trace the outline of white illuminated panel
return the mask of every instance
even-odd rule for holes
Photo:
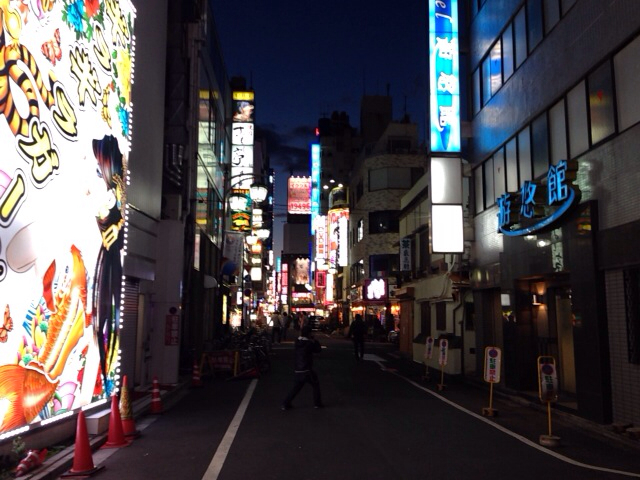
[[[254,123],[234,123],[232,127],[232,144],[237,145],[252,146],[254,143]]]
[[[31,425],[48,425],[63,415],[117,393],[119,382],[119,338],[124,280],[122,269],[128,238],[126,191],[129,181],[128,163],[131,146],[133,107],[131,97],[135,59],[135,7],[130,0],[91,1],[3,2],[3,40],[6,44],[2,102],[6,108],[0,118],[0,143],[3,152],[0,173],[0,294],[3,316],[0,320],[0,378],[3,386],[0,401],[0,440],[29,430]]]
[[[432,205],[432,249],[433,253],[461,253],[464,251],[463,230],[463,211],[461,205]]]
[[[437,204],[462,204],[462,167],[460,158],[455,157],[451,158],[433,157],[431,160],[431,181],[432,203]]]

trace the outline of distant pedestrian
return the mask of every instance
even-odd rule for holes
[[[355,358],[362,361],[364,353],[364,340],[366,332],[366,326],[360,314],[356,314],[354,322],[351,325],[349,329],[349,337],[353,340]]]
[[[272,322],[271,341],[273,343],[281,343],[282,337],[282,318],[279,312],[277,310],[271,317]]]
[[[283,323],[282,330],[282,338],[283,340],[287,340],[287,334],[291,324],[291,318],[288,314],[287,312],[284,312],[282,316],[282,325]]]
[[[321,392],[318,377],[316,373],[313,369],[313,354],[321,352],[321,344],[311,336],[311,327],[307,325],[302,328],[300,337],[296,340],[295,345],[294,384],[291,390],[282,403],[281,410],[287,410],[292,408],[292,401],[304,386],[308,382],[313,388],[314,409],[324,408],[321,398]]]

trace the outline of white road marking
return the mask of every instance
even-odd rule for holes
[[[216,451],[210,464],[201,480],[217,480],[240,425],[257,384],[257,379],[253,379],[246,393],[221,442]]]
[[[616,474],[636,478],[640,478],[640,474],[636,473],[606,468],[587,464],[577,461],[546,448],[520,435],[515,433],[500,425],[491,421],[486,418],[467,409],[442,396],[395,372],[386,370],[393,374],[444,402],[457,409],[491,426],[521,442],[545,454],[552,456],[559,460],[573,465],[592,470]]]

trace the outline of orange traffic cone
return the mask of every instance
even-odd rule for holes
[[[120,413],[124,435],[127,437],[136,437],[140,435],[140,433],[136,428],[131,406],[127,383],[127,378],[126,374],[123,378],[123,382],[120,399]]]
[[[72,468],[66,473],[61,475],[62,478],[68,477],[89,476],[99,471],[103,466],[96,467],[93,462],[89,439],[87,431],[86,422],[83,411],[81,409],[78,414],[76,435],[74,451],[74,456]]]
[[[159,385],[158,380],[156,375],[153,379],[152,394],[150,410],[150,413],[154,414],[158,414],[162,413],[162,407],[160,395]]]
[[[115,393],[112,397],[111,410],[107,442],[100,448],[117,448],[130,445],[131,441],[127,440],[124,435],[123,427],[118,406],[118,399]]]
[[[192,387],[199,387],[203,386],[202,380],[201,379],[199,366],[196,360],[194,362],[192,380]]]

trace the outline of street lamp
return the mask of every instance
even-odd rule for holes
[[[223,258],[226,258],[233,263],[239,262],[236,266],[242,279],[242,288],[243,294],[245,289],[244,260],[244,254],[240,259],[236,259],[229,258],[229,252],[233,250],[232,245],[228,245],[230,237],[228,237],[227,228],[227,221],[231,211],[247,211],[252,203],[258,204],[265,201],[269,192],[268,187],[262,181],[265,175],[250,173],[242,173],[228,177],[228,183],[223,196],[223,213],[221,225],[221,230],[222,252],[220,256],[219,274],[220,278],[219,285],[223,284],[222,278],[223,274]],[[236,191],[239,185],[248,180],[254,180],[249,189],[249,197],[245,193]],[[243,328],[246,320],[245,305],[243,297],[242,306],[242,316]],[[222,322],[228,325],[228,318],[223,318]],[[249,231],[241,231],[240,233],[252,233]],[[244,241],[242,246],[244,252]]]

